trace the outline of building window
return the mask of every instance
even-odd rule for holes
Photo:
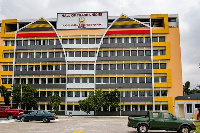
[[[123,83],[123,78],[122,77],[118,77],[117,79],[117,83]]]
[[[138,97],[138,91],[132,91],[132,97]]]
[[[161,91],[161,96],[167,96],[167,91]]]
[[[168,110],[168,105],[162,105],[162,110]]]
[[[61,83],[66,83],[66,78],[61,78]]]
[[[68,91],[67,93],[67,97],[73,97],[73,91]]]
[[[108,57],[108,51],[103,51],[103,57]]]
[[[81,57],[81,52],[79,51],[77,52],[75,52],[75,57]]]
[[[89,78],[89,83],[94,83],[94,78]]]
[[[48,78],[48,83],[51,84],[53,83],[53,78]]]
[[[79,105],[74,105],[74,111],[80,111],[80,109]]]
[[[69,44],[74,44],[74,39],[69,39]]]
[[[145,95],[145,91],[139,91],[139,95],[140,97],[144,97]]]
[[[139,63],[139,69],[144,69],[144,64],[143,63]]]
[[[123,64],[117,64],[117,70],[121,70],[120,69],[122,70],[123,68]]]
[[[124,64],[124,69],[130,69],[130,64]]]
[[[103,64],[103,70],[108,70],[109,69],[109,65],[107,64]]]
[[[151,51],[150,50],[146,50],[145,52],[145,56],[151,56]]]
[[[68,70],[74,70],[74,65],[68,65]]]
[[[75,97],[80,97],[80,91],[75,91]]]
[[[49,41],[49,45],[54,45],[54,40],[52,39],[50,40]]]
[[[146,77],[146,83],[152,83],[152,77]]]
[[[73,111],[73,105],[67,105],[67,109],[70,111]]]
[[[74,57],[74,52],[69,52],[69,57]]]
[[[122,43],[122,38],[117,38],[117,43]]]
[[[96,83],[101,83],[101,78],[99,77],[96,78]]]
[[[137,77],[132,77],[132,83],[137,83]]]
[[[83,51],[82,53],[82,57],[88,57],[88,51]]]
[[[115,38],[110,38],[110,43],[115,43]]]
[[[82,70],[88,70],[88,65],[87,64],[83,64],[82,66]]]
[[[147,91],[147,95],[148,97],[152,97],[153,94],[152,91]]]
[[[165,42],[165,37],[159,37],[159,42]]]
[[[152,64],[148,63],[146,65],[146,69],[152,69]]]
[[[145,77],[139,77],[139,83],[145,83]]]
[[[125,77],[124,80],[125,83],[130,83],[130,77]]]
[[[110,70],[116,70],[116,64],[110,64]]]
[[[160,55],[166,55],[166,50],[160,50]]]
[[[89,39],[86,38],[82,39],[82,44],[88,44],[88,40]]]
[[[133,64],[131,64],[131,69],[137,69],[137,64],[135,63]]]
[[[192,113],[192,104],[188,104],[186,105],[187,107],[187,113]]]
[[[89,44],[95,44],[95,39],[94,38],[90,38],[89,40]]]
[[[138,43],[143,43],[143,37],[138,37]]]
[[[148,111],[152,111],[153,109],[153,105],[147,105],[147,109]]]
[[[130,108],[131,110],[131,105],[125,105],[125,111],[131,111]]]
[[[17,46],[22,46],[22,42],[23,41],[19,40],[17,42],[16,40]]]
[[[153,50],[153,55],[158,55],[158,50]]]
[[[111,77],[110,79],[110,83],[116,83],[116,78],[115,77]]]
[[[154,91],[154,95],[156,96],[160,96],[160,91]]]
[[[117,51],[117,56],[123,56],[123,51]]]
[[[154,77],[154,81],[155,83],[159,83],[159,77]]]
[[[154,63],[153,66],[154,69],[159,69],[159,63]]]
[[[160,69],[166,69],[166,63],[160,63]]]
[[[75,64],[75,70],[81,70],[81,65],[77,64],[76,66]]]
[[[109,83],[109,78],[107,77],[103,77],[103,83]]]
[[[82,97],[87,97],[87,91],[82,91]]]
[[[63,44],[67,44],[68,42],[68,40],[67,39],[63,39],[62,42]]]
[[[94,65],[93,64],[89,64],[89,70],[94,70]]]
[[[108,38],[104,38],[103,40],[103,44],[108,44]]]
[[[150,37],[145,37],[145,43],[151,43],[151,41]]]
[[[110,51],[110,57],[116,56],[115,53],[115,51]]]
[[[101,40],[101,38],[96,38],[96,44],[99,44]]]
[[[48,70],[53,70],[53,65],[48,65]]]
[[[161,77],[161,83],[162,83],[165,82],[163,83],[167,82],[167,77]]]
[[[129,43],[129,38],[127,37],[125,38],[124,39],[124,43],[127,43],[125,44]]]
[[[125,97],[130,97],[130,91],[125,91]]]
[[[89,57],[95,57],[95,52],[94,51],[90,51],[89,53]]]
[[[152,37],[152,42],[158,42],[158,37]]]
[[[87,78],[82,78],[82,83],[87,83]]]
[[[142,50],[138,50],[138,56],[144,56],[144,51]]]
[[[160,105],[155,105],[155,110],[160,110]]]
[[[136,37],[131,37],[131,43],[136,43]]]
[[[130,56],[130,51],[126,51],[128,50],[124,51],[124,56]]]
[[[80,83],[80,78],[75,78],[75,83]]]
[[[101,70],[101,64],[97,64],[96,66],[96,70]]]
[[[131,56],[137,56],[137,51],[135,50],[131,50]]]
[[[140,105],[140,111],[145,111],[145,105]]]
[[[81,39],[76,39],[76,44],[81,44]]]

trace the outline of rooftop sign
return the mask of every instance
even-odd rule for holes
[[[92,28],[90,29],[99,28],[107,28],[108,12],[80,12],[76,13],[58,13],[57,16],[57,29],[81,29]]]

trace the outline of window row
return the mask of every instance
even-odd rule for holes
[[[140,111],[148,111],[153,110],[153,105],[121,105],[121,111],[135,111],[133,110]],[[155,105],[155,110],[158,111],[168,111],[168,105]],[[80,111],[80,109],[79,105],[67,105],[67,110],[70,111]],[[47,105],[38,105],[38,107],[33,109],[37,110],[51,110],[52,108],[51,106]],[[99,111],[110,111],[110,109],[106,107],[102,107]],[[60,105],[59,107],[59,111],[61,111],[65,110],[65,105]],[[117,112],[117,109],[116,110]]]
[[[99,84],[99,83],[102,84],[102,83],[109,84],[124,83],[152,83],[152,77],[112,77],[108,78],[110,77],[106,77],[100,78],[102,77],[97,77],[96,79],[96,83]],[[165,76],[161,77],[154,77],[154,83],[166,83],[167,81],[167,77]],[[75,83],[77,82],[77,78],[73,79],[73,80],[69,78],[71,81],[67,83]],[[78,82],[80,81],[78,78]]]
[[[138,69],[152,69],[152,64],[150,63],[133,63],[131,64],[97,64],[96,66],[96,70],[123,70]],[[153,63],[153,68],[156,69],[166,69],[166,63]]]
[[[15,71],[55,71],[64,70],[62,71],[66,70],[66,65],[16,65],[15,67]],[[3,65],[3,71],[6,70],[6,69]]]
[[[97,77],[96,79],[96,83],[98,84],[102,83],[107,84],[127,83],[152,83],[152,78],[150,77],[109,77],[102,77],[104,78]],[[15,80],[15,84],[62,84],[66,83],[66,79],[64,78],[16,78]],[[68,78],[68,83],[94,83],[94,78],[92,77],[88,77],[90,78]],[[165,76],[161,77],[154,77],[154,83],[166,83],[167,81],[167,77]],[[12,84],[12,78],[2,78],[1,81],[2,84]]]
[[[118,51],[99,51],[98,57],[107,57],[122,56],[151,56],[151,50],[123,50],[125,51],[120,50]],[[166,55],[166,50],[153,50],[153,55]]]
[[[151,41],[150,37],[127,37],[123,38],[104,38],[103,41],[104,44],[115,43],[150,43]],[[57,39],[46,39],[44,40],[17,40],[16,43],[17,46],[21,46],[36,45],[60,45],[60,41]],[[99,44],[101,39],[101,38],[82,38],[77,39],[62,39],[62,44]],[[152,37],[152,42],[165,42],[165,37],[163,36],[161,37]],[[15,41],[4,41],[4,46],[14,46]]]
[[[152,97],[153,96],[153,92],[151,91],[122,91],[120,92],[121,94],[120,93],[121,97]],[[154,96],[163,96],[163,97],[168,95],[166,90],[162,90],[160,91],[154,91]]]

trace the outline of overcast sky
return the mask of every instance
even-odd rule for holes
[[[40,17],[49,18],[56,18],[57,13],[78,12],[87,12],[104,11],[108,11],[109,16],[119,16],[123,13],[129,16],[139,15],[162,14],[160,13],[171,14],[179,14],[180,33],[181,43],[182,65],[183,80],[183,84],[187,81],[191,81],[191,87],[192,89],[196,87],[196,85],[200,84],[200,70],[198,66],[200,62],[200,45],[198,39],[200,36],[200,27],[198,27],[200,18],[200,0],[147,0],[86,0],[0,0],[0,20],[5,19],[39,19]]]

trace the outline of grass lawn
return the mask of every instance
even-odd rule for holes
[[[197,133],[200,133],[200,122],[195,122],[196,128],[197,129],[193,132]]]

